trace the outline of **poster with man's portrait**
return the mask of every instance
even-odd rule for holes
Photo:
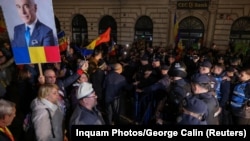
[[[58,43],[57,34],[54,17],[53,7],[52,0],[1,0],[0,2],[7,27],[9,37],[16,64],[44,63],[53,62],[60,62],[60,57]]]

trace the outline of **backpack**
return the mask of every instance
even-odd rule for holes
[[[37,139],[36,140],[36,135],[33,123],[31,118],[32,116],[32,112],[31,112],[27,114],[23,122],[24,137],[25,141],[36,141]],[[52,120],[51,113],[50,113],[48,108],[46,108],[47,113],[48,111],[49,117],[49,118],[51,126],[51,132],[54,139],[55,137],[55,135],[52,123]]]

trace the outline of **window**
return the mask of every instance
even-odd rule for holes
[[[79,14],[77,14],[77,16],[76,14],[72,20],[72,33],[73,41],[79,46],[86,46],[88,41],[87,21],[86,21],[85,17]]]

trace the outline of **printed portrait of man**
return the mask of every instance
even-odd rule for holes
[[[12,47],[19,47],[42,46],[57,46],[58,44],[56,34],[56,30],[54,20],[54,16],[53,11],[52,4],[51,2],[51,6],[48,6],[44,7],[44,5],[48,5],[50,2],[50,0],[45,0],[41,1],[35,0],[3,0],[4,1],[2,3],[3,7],[7,7],[3,5],[8,5],[12,4],[12,9],[13,7],[12,13],[10,12],[6,12],[5,9],[3,8],[6,21],[7,21],[7,25]],[[45,12],[52,11],[50,14],[49,14]],[[11,17],[16,17],[14,18],[9,18]],[[15,25],[12,23],[16,23]],[[12,16],[10,15],[13,14]]]

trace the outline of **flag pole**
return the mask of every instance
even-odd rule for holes
[[[41,63],[38,63],[38,65],[40,76],[43,76],[42,68]]]

